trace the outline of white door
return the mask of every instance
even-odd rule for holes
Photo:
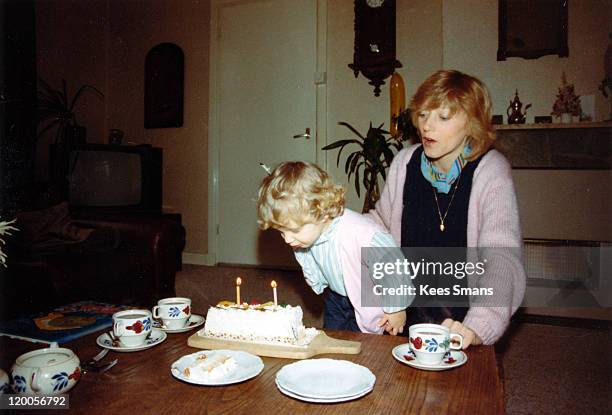
[[[316,66],[316,0],[250,0],[228,3],[219,7],[217,17],[217,46],[215,68],[217,81],[215,111],[217,119],[218,177],[218,210],[217,261],[224,263],[276,266],[292,266],[296,264],[291,251],[282,241],[277,231],[259,232],[256,221],[256,198],[258,188],[266,173],[260,166],[260,162],[272,167],[281,161],[292,160],[316,161],[315,125],[316,117],[316,88],[314,81]],[[311,139],[292,137],[305,133],[309,128]]]

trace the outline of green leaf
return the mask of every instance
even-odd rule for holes
[[[352,132],[363,140],[365,139],[354,127],[349,124],[345,122],[339,122],[339,125],[345,126],[347,128],[352,131]],[[371,122],[370,125],[371,127]]]
[[[353,143],[361,144],[357,140],[351,139],[347,139],[345,140],[339,140],[322,148],[322,150],[329,150],[342,146]]]
[[[45,94],[50,101],[55,102],[58,108],[65,108],[65,104],[64,106],[60,92],[54,89],[47,83],[41,78],[39,78],[40,85],[44,88],[40,91],[37,92],[41,94]]]
[[[59,96],[63,105],[64,108],[68,108],[67,89],[67,83],[65,79],[62,79],[62,90],[60,94],[59,92]]]
[[[59,124],[60,124],[60,120],[56,120],[52,122],[51,122],[44,127],[39,133],[39,136],[41,136],[47,132],[49,130]]]
[[[389,147],[384,147],[383,150],[383,154],[388,167],[391,163],[393,158],[394,158],[394,154]]]
[[[350,178],[350,174],[355,172],[356,169],[361,158],[360,155],[357,155],[357,156],[353,158],[350,165],[349,174],[349,180]]]
[[[347,174],[349,173],[349,169],[351,162],[354,157],[359,157],[360,153],[358,152],[354,152],[350,154],[346,161],[345,166],[345,173]]]
[[[60,126],[57,128],[55,138],[55,143],[56,145],[61,142],[60,139],[62,136],[63,130],[61,123]]]
[[[69,109],[70,112],[73,112],[74,107],[79,98],[84,91],[89,90],[97,94],[100,99],[104,99],[104,94],[98,89],[93,86],[89,85],[84,85],[79,88],[79,89],[71,102]]]

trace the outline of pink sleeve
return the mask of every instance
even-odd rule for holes
[[[500,250],[492,249],[486,257],[490,256],[487,271],[487,286],[491,287],[504,298],[500,307],[470,307],[463,323],[477,334],[482,339],[484,344],[494,344],[504,333],[512,316],[523,299],[526,283],[526,275],[521,256],[522,239],[517,202],[510,167],[505,159],[499,157],[491,160],[487,169],[483,164],[483,176],[478,179],[475,174],[473,191],[474,205],[470,202],[471,220],[479,224],[475,245],[481,248],[509,248]]]
[[[406,176],[406,166],[418,145],[413,145],[398,152],[394,158],[388,172],[384,187],[380,197],[374,208],[364,215],[370,218],[390,232],[399,245],[401,242],[401,222],[403,206],[403,192]]]

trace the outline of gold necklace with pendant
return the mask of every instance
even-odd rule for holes
[[[445,214],[442,216],[439,205],[436,189],[432,186],[432,190],[434,195],[434,198],[436,203],[437,211],[439,216],[440,222],[439,228],[441,232],[444,232],[445,228],[444,222],[448,213],[450,209],[459,185],[459,182],[461,177],[461,173],[460,173],[455,184],[455,188],[452,194],[451,199],[446,210]]]

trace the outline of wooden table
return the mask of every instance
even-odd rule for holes
[[[170,365],[182,356],[199,350],[187,346],[187,338],[193,333],[170,334],[164,342],[150,349],[129,353],[110,352],[104,361],[119,358],[118,364],[105,374],[86,373],[70,393],[70,413],[143,415],[148,414],[282,414],[304,413],[329,414],[389,414],[504,413],[502,386],[493,347],[483,346],[467,349],[468,361],[465,365],[448,371],[430,372],[413,369],[395,360],[391,354],[392,348],[407,341],[406,337],[381,336],[348,332],[326,331],[332,337],[362,342],[362,352],[357,355],[324,355],[316,356],[349,360],[369,368],[376,376],[376,384],[373,391],[361,399],[349,402],[333,404],[314,404],[302,402],[285,396],[275,387],[275,376],[279,369],[294,360],[263,357],[264,371],[255,378],[236,385],[210,387],[188,384],[175,379],[170,372]],[[0,337],[0,366],[8,372],[16,357],[23,353],[43,346]],[[95,340],[97,333],[63,345],[74,351],[82,361],[89,360],[98,350]]]

